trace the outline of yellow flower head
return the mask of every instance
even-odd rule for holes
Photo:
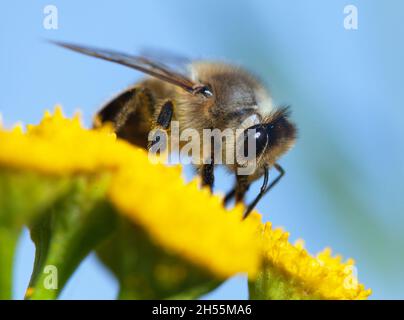
[[[256,239],[258,224],[252,220],[243,223],[241,207],[228,212],[223,208],[221,198],[212,195],[206,190],[199,190],[196,181],[186,184],[181,176],[180,168],[151,163],[145,150],[133,146],[122,140],[118,139],[107,129],[88,130],[83,128],[78,117],[66,119],[58,107],[53,116],[48,112],[38,126],[29,126],[26,133],[19,129],[10,131],[0,130],[0,167],[39,171],[49,174],[63,175],[79,172],[95,173],[106,169],[112,172],[109,194],[110,200],[119,212],[130,218],[133,222],[142,227],[150,234],[155,242],[164,248],[183,257],[191,262],[208,270],[219,278],[224,278],[239,272],[248,272],[252,277],[257,273],[260,263],[260,241]]]
[[[326,249],[315,257],[311,256],[304,247],[302,240],[297,241],[295,245],[291,244],[288,240],[289,234],[281,229],[273,229],[270,223],[266,223],[263,228],[264,258],[269,268],[273,268],[284,275],[285,279],[289,279],[301,296],[328,299],[366,299],[371,293],[370,289],[365,289],[363,284],[359,284],[355,272],[354,261],[351,259],[343,263],[340,256],[332,257],[330,248]]]
[[[148,161],[146,154],[139,154],[136,162],[125,170],[119,172],[113,180],[109,195],[121,212],[148,230],[156,241],[166,246],[172,251],[183,256],[212,271],[221,277],[227,277],[241,271],[247,272],[254,277],[259,267],[260,242],[257,237],[258,223],[252,219],[242,221],[242,211],[240,207],[227,212],[223,207],[222,199],[216,196],[212,196],[207,189],[199,190],[197,181],[186,184],[181,176],[180,168],[167,167],[163,165],[151,165]]]
[[[135,147],[124,141],[119,139],[107,128],[92,130],[84,129],[80,123],[79,118],[68,119],[63,116],[61,110],[57,109],[53,116],[47,112],[41,123],[36,126],[29,126],[25,133],[20,126],[8,131],[0,127],[0,168],[26,170],[55,175],[67,175],[77,173],[101,173],[107,171],[111,173],[111,178],[107,193],[108,199],[119,212],[145,230],[156,244],[168,251],[180,256],[186,260],[207,270],[218,278],[225,278],[239,272],[248,272],[252,280],[259,271],[264,251],[264,269],[269,268],[282,278],[281,288],[297,292],[301,296],[335,299],[364,299],[371,293],[358,283],[354,271],[352,259],[342,263],[340,257],[332,257],[329,248],[313,258],[304,248],[301,242],[293,245],[288,240],[288,234],[280,229],[273,230],[270,223],[262,225],[258,214],[253,214],[242,222],[242,207],[237,207],[231,210],[223,209],[221,197],[211,195],[208,190],[198,188],[198,179],[186,184],[182,177],[180,168],[151,163],[145,150]]]
[[[40,124],[36,126],[31,125],[27,127],[27,132],[24,133],[22,127],[18,126],[10,131],[4,129],[0,129],[0,166],[5,166],[11,168],[33,170],[53,174],[66,174],[80,172],[95,172],[100,169],[115,168],[119,162],[119,156],[107,152],[114,146],[116,139],[115,135],[109,131],[105,130],[96,131],[83,129],[78,116],[70,119],[64,117],[60,108],[57,108],[53,116],[47,111],[44,117]]]

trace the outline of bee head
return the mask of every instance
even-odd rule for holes
[[[250,127],[244,131],[244,156],[249,157],[255,157],[256,161],[273,165],[278,158],[292,147],[296,139],[296,127],[289,119],[290,113],[288,108],[280,108],[269,115],[260,123]],[[250,141],[255,141],[255,152],[251,155],[248,150]]]

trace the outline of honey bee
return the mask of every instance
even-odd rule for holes
[[[156,140],[149,142],[149,133],[156,129],[169,131],[171,122],[175,120],[179,122],[180,129],[193,128],[200,132],[204,129],[215,129],[238,128],[242,122],[248,124],[244,137],[252,138],[247,132],[254,130],[253,138],[255,142],[255,158],[257,162],[254,172],[248,175],[240,175],[237,171],[238,163],[226,165],[235,176],[235,186],[223,197],[225,205],[234,198],[236,203],[243,202],[250,185],[263,176],[263,181],[260,191],[251,204],[247,205],[244,217],[248,215],[264,195],[279,182],[285,173],[284,169],[278,164],[277,160],[294,145],[296,138],[296,126],[291,122],[288,108],[274,108],[271,97],[259,80],[247,71],[239,67],[221,62],[199,61],[190,62],[186,74],[177,71],[164,64],[143,56],[135,56],[113,51],[60,42],[54,42],[58,45],[80,53],[121,64],[144,73],[149,77],[126,89],[102,107],[95,118],[95,127],[107,122],[113,123],[117,136],[145,149],[152,147]],[[213,157],[209,161],[195,165],[201,177],[202,185],[207,186],[212,190],[214,182],[214,168],[216,164]],[[273,181],[269,182],[269,171],[272,167],[279,172]]]

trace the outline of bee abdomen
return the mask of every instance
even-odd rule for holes
[[[149,88],[134,86],[127,89],[105,105],[97,114],[94,121],[94,127],[98,127],[107,122],[113,123],[117,136],[141,147],[147,148],[147,139],[152,123],[153,115],[155,111],[155,99]]]

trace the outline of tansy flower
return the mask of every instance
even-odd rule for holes
[[[350,259],[343,263],[341,256],[332,257],[331,253],[331,249],[328,248],[321,252],[315,257],[311,256],[304,248],[303,241],[299,240],[293,245],[288,240],[289,234],[281,229],[273,229],[270,223],[266,223],[263,227],[263,240],[264,266],[258,280],[254,283],[250,283],[250,293],[258,298],[276,299],[366,299],[371,293],[371,289],[365,289],[364,284],[359,284],[355,274],[354,260]]]
[[[259,268],[260,258],[260,242],[257,238],[258,224],[252,220],[242,221],[242,207],[227,211],[223,208],[222,199],[217,196],[212,196],[208,190],[198,188],[198,180],[186,185],[181,175],[180,168],[167,167],[163,165],[150,165],[146,153],[140,153],[136,162],[116,174],[113,179],[109,193],[112,201],[122,213],[138,224],[146,228],[155,240],[165,246],[170,250],[198,264],[224,278],[241,271],[248,272],[253,278]]]
[[[23,128],[18,126],[9,131],[0,129],[0,166],[24,170],[30,170],[50,174],[63,175],[80,172],[93,173],[105,169],[116,169],[123,160],[122,156],[110,152],[113,148],[126,149],[121,143],[117,146],[115,135],[108,130],[99,130],[95,131],[83,129],[78,115],[71,119],[65,118],[60,108],[56,108],[54,116],[47,112],[39,125],[27,127],[27,132],[23,132]]]
[[[63,263],[68,264],[64,282],[81,260],[114,230],[116,243],[110,241],[108,249],[102,253],[103,259],[119,278],[120,267],[129,265],[132,271],[148,273],[146,277],[131,274],[120,279],[136,285],[120,284],[132,288],[146,288],[145,281],[166,281],[163,287],[153,284],[149,287],[164,291],[163,298],[176,293],[168,287],[175,278],[174,274],[192,284],[198,283],[183,274],[192,266],[215,279],[225,279],[239,272],[249,273],[251,298],[307,298],[352,299],[365,298],[371,293],[358,283],[353,271],[353,260],[343,263],[340,258],[332,258],[328,250],[315,257],[310,256],[301,244],[293,245],[288,242],[288,234],[279,229],[273,230],[269,223],[263,225],[258,214],[252,214],[247,220],[241,220],[243,208],[239,207],[229,210],[223,208],[221,198],[199,187],[198,178],[188,184],[183,180],[180,168],[150,163],[147,152],[119,139],[107,128],[92,130],[84,129],[77,115],[72,119],[65,118],[59,107],[54,114],[46,113],[39,125],[29,126],[25,132],[20,126],[10,130],[0,129],[0,183],[2,172],[21,177],[38,176],[33,181],[40,185],[47,180],[47,189],[63,177],[62,191],[49,199],[48,206],[40,205],[41,211],[49,210],[55,219],[45,245],[36,242],[37,248],[46,248],[46,252],[40,253],[42,265],[36,265],[29,292],[35,298],[54,297],[39,289],[38,278],[43,264],[57,264],[58,268],[63,268]],[[49,220],[45,219],[36,219],[32,232],[34,241],[45,241],[36,233]],[[28,179],[20,179],[15,182],[0,185],[15,190],[33,190],[32,186],[20,188]],[[120,229],[119,224],[131,221],[132,227]],[[177,264],[172,268],[174,259],[181,259],[186,264]],[[0,209],[9,200],[0,198]],[[11,201],[25,202],[23,198]],[[60,241],[53,246],[55,237]],[[117,224],[115,217],[122,217]],[[190,271],[191,276],[200,272]],[[61,247],[71,252],[62,252]],[[160,259],[156,254],[165,256]]]
[[[135,147],[122,140],[118,140],[109,129],[89,130],[83,128],[78,117],[66,119],[58,107],[53,115],[47,113],[39,125],[28,127],[26,132],[19,128],[10,131],[0,130],[0,168],[28,172],[37,172],[46,176],[96,176],[108,172],[110,176],[106,201],[121,214],[146,231],[154,242],[169,252],[178,256],[211,274],[215,279],[224,279],[240,272],[248,273],[252,278],[257,273],[260,263],[260,242],[256,238],[257,224],[242,221],[242,207],[229,211],[223,208],[220,197],[210,195],[207,190],[200,190],[196,181],[187,184],[182,178],[180,167],[170,167],[160,164],[151,164],[146,151]]]

